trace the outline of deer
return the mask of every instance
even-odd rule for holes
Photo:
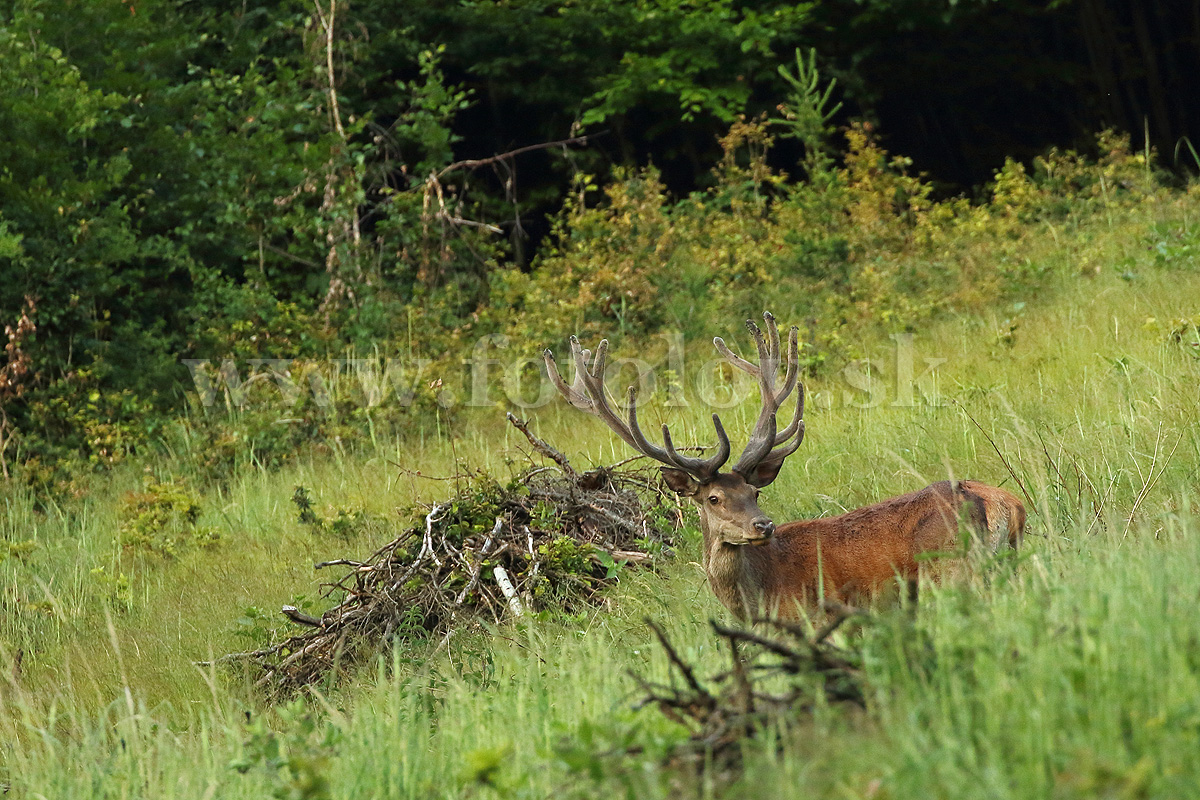
[[[715,347],[732,366],[756,378],[762,405],[744,450],[729,472],[721,472],[731,453],[730,441],[718,414],[711,415],[717,438],[716,450],[707,458],[684,455],[675,447],[667,424],[662,425],[662,446],[649,442],[638,423],[636,386],[629,386],[626,417],[622,418],[611,406],[604,384],[608,341],[601,340],[593,356],[574,335],[569,339],[576,380],[569,385],[559,372],[551,349],[543,353],[549,379],[571,406],[596,416],[637,453],[662,463],[661,476],[670,490],[698,505],[703,552],[702,564],[709,586],[723,605],[741,622],[767,615],[794,621],[818,603],[871,601],[889,586],[905,586],[915,600],[923,562],[928,563],[927,573],[936,579],[945,560],[928,557],[960,550],[962,530],[993,552],[1021,545],[1027,515],[1021,501],[1007,490],[972,480],[943,480],[917,491],[830,517],[793,521],[778,525],[759,507],[760,492],[777,478],[785,460],[799,448],[804,438],[804,385],[799,379],[798,327],[790,328],[784,385],[775,385],[781,365],[780,337],[774,316],[764,312],[765,333],[750,319],[746,324],[758,348],[757,365],[735,354],[719,336],[713,339]],[[793,391],[797,394],[793,417],[783,430],[777,430],[777,412]]]

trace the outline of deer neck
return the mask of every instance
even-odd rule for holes
[[[769,544],[757,547],[731,545],[724,542],[713,530],[702,508],[701,515],[701,528],[703,535],[703,566],[710,586],[721,603],[740,619],[745,620],[761,614],[765,587],[764,574],[759,563],[762,551],[773,545]]]

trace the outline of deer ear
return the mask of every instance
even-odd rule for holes
[[[784,459],[776,459],[766,458],[757,465],[747,474],[743,476],[747,483],[757,488],[762,488],[772,483],[780,472]]]
[[[686,472],[682,470],[668,467],[659,468],[665,481],[672,491],[682,496],[693,496],[698,490],[700,485]]]

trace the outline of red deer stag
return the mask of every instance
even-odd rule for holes
[[[575,384],[569,386],[560,375],[550,349],[544,352],[549,378],[574,407],[597,416],[637,452],[663,463],[662,475],[673,491],[698,503],[703,541],[703,565],[710,585],[721,602],[737,617],[748,620],[765,611],[784,617],[796,617],[800,606],[819,599],[866,598],[900,578],[916,589],[919,554],[958,548],[960,518],[993,550],[1021,543],[1026,515],[1022,503],[1008,491],[975,481],[941,481],[915,492],[829,518],[790,522],[777,526],[758,506],[759,490],[775,480],[785,459],[799,448],[804,436],[804,388],[798,381],[798,328],[791,328],[784,386],[775,388],[781,361],[780,339],[773,315],[765,313],[766,335],[751,321],[746,322],[760,353],[758,366],[735,355],[718,336],[713,344],[733,366],[757,378],[763,404],[748,444],[730,472],[719,472],[730,455],[730,442],[717,414],[712,414],[718,441],[715,454],[706,459],[682,455],[675,449],[668,427],[663,425],[663,447],[650,443],[638,426],[635,387],[629,389],[627,420],[612,409],[603,386],[608,342],[601,340],[589,370],[590,354],[573,335],[570,340],[576,372]],[[777,431],[776,414],[782,403],[799,386],[793,420],[781,431]]]

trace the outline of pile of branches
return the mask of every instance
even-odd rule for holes
[[[304,629],[281,642],[256,651],[231,654],[220,660],[250,662],[262,671],[255,684],[272,695],[285,695],[323,680],[396,641],[440,639],[440,648],[456,630],[485,621],[495,622],[550,608],[574,611],[596,602],[602,589],[613,582],[624,565],[644,565],[673,544],[672,538],[682,519],[676,496],[663,490],[657,471],[620,465],[578,473],[560,453],[532,435],[523,421],[509,418],[529,439],[535,450],[555,463],[530,469],[503,485],[479,473],[464,479],[456,495],[429,508],[415,523],[364,560],[337,559],[316,564],[317,569],[346,566],[350,570],[324,587],[326,596],[339,593],[343,599],[318,618],[286,605],[281,612]]]
[[[838,603],[827,604],[830,620],[812,636],[798,625],[773,619],[754,620],[759,629],[772,629],[772,636],[710,622],[716,635],[725,641],[730,653],[731,668],[711,679],[707,686],[697,677],[694,668],[679,655],[660,626],[651,620],[647,620],[670,661],[672,677],[678,672],[683,685],[653,683],[631,673],[646,694],[638,707],[657,706],[667,717],[689,728],[692,735],[671,753],[670,760],[680,766],[734,768],[740,764],[742,740],[754,736],[773,723],[812,711],[817,702],[843,703],[866,708],[860,654],[833,644],[829,636],[849,619],[864,617],[858,609]]]

